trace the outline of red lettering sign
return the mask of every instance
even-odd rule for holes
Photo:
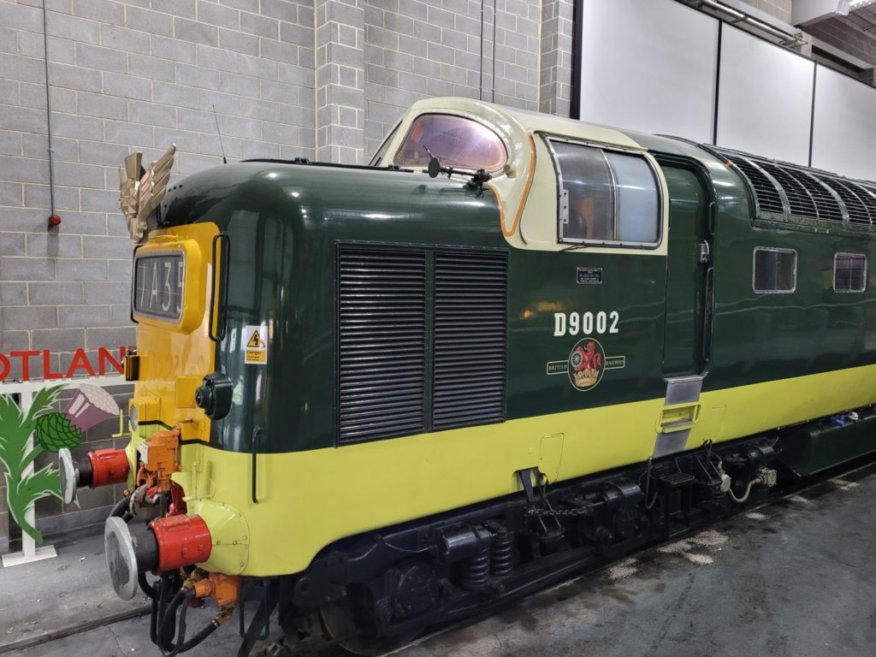
[[[19,367],[21,380],[26,381],[40,378],[46,380],[75,377],[85,375],[92,377],[100,375],[122,374],[124,370],[124,362],[126,347],[122,346],[118,348],[118,360],[114,355],[114,350],[104,347],[99,347],[96,354],[97,368],[93,362],[94,354],[89,355],[84,348],[76,349],[70,364],[65,373],[55,371],[52,366],[53,352],[49,350],[11,351],[7,354],[0,353],[0,382],[5,381],[17,366]]]

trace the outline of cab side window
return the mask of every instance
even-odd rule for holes
[[[660,204],[657,179],[649,163],[641,156],[556,140],[549,140],[558,173],[559,197],[558,240],[567,243],[588,243],[611,246],[656,246],[660,240]]]

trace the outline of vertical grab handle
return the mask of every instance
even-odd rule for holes
[[[225,310],[227,305],[228,269],[227,263],[230,241],[227,233],[219,233],[212,239],[212,260],[213,266],[211,284],[211,300],[209,312],[208,332],[210,339],[216,342],[221,342],[226,336],[226,319]]]
[[[256,426],[253,431],[251,442],[251,498],[254,505],[259,503],[257,492],[257,468],[258,448],[262,431],[260,426]]]
[[[704,366],[704,371],[707,369],[711,361],[711,350],[714,327],[715,299],[714,292],[714,267],[710,266],[706,271],[705,280],[705,298],[703,320],[702,355]]]
[[[133,270],[132,273],[131,300],[130,304],[129,317],[132,323],[139,323],[136,318],[134,312],[136,300],[136,293],[137,253],[144,244],[139,244],[134,247],[132,255]]]

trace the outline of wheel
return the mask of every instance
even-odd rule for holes
[[[335,642],[349,652],[367,657],[381,654],[400,647],[417,636],[418,631],[409,632],[399,636],[377,636],[376,612],[369,591],[363,587],[350,587],[345,598],[321,608],[320,615],[326,631]]]

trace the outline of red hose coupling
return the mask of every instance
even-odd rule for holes
[[[212,539],[205,521],[198,515],[189,516],[180,514],[154,520],[150,525],[158,543],[158,568],[156,572],[165,572],[207,561],[211,553],[212,547]]]
[[[91,466],[91,476],[89,484],[92,488],[101,486],[125,483],[128,478],[129,464],[126,452],[122,449],[105,449],[88,452],[88,456]]]

